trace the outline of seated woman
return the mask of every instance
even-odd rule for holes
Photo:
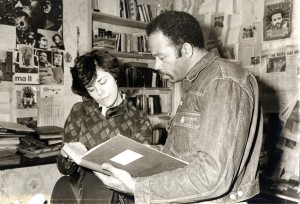
[[[64,133],[63,142],[81,142],[89,149],[115,136],[119,133],[141,143],[150,144],[150,140],[152,133],[152,129],[151,124],[145,113],[133,106],[132,102],[128,101],[126,96],[120,92],[117,82],[120,70],[117,58],[107,52],[98,50],[94,50],[79,57],[75,60],[75,66],[71,68],[72,82],[72,89],[74,93],[83,97],[83,102],[76,103],[72,108],[64,126]],[[76,203],[76,198],[79,203],[114,203],[121,199],[122,202],[129,203],[134,202],[133,198],[120,194],[109,189],[89,170],[78,166],[66,157],[63,151],[57,158],[57,165],[59,170],[62,174],[67,175],[58,180],[52,193],[51,203]]]

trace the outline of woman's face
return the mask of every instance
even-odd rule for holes
[[[91,97],[102,106],[107,107],[112,107],[119,104],[121,98],[115,78],[109,73],[98,67],[97,70],[97,76],[95,80],[90,84],[86,86],[86,88]]]
[[[62,41],[61,40],[59,36],[55,36],[54,38],[54,42],[57,44],[58,44]]]

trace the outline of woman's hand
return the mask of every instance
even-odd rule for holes
[[[67,143],[75,149],[81,154],[83,154],[81,155],[85,154],[88,150],[85,145],[80,142],[69,142],[71,143]],[[62,149],[61,148],[60,153],[63,157],[71,159],[66,152]]]

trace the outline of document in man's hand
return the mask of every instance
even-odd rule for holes
[[[105,174],[110,175],[108,171],[102,169],[101,165],[104,163],[109,163],[116,167],[127,171],[134,177],[139,177],[148,176],[166,171],[170,171],[187,166],[187,162],[181,160],[139,143],[118,133],[118,135],[107,141],[98,145],[86,152],[80,150],[70,143],[65,143],[62,149],[66,152],[73,161],[79,165]]]

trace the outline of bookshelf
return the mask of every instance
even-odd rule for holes
[[[90,34],[91,38],[88,43],[91,49],[97,49],[97,46],[93,46],[93,42],[95,38],[99,37],[96,33],[99,28],[102,29],[111,31],[113,33],[125,33],[125,35],[131,35],[137,33],[145,33],[147,23],[145,22],[119,17],[111,14],[103,13],[99,11],[93,11],[92,4],[90,5],[91,11],[90,19],[91,25]],[[174,99],[175,93],[175,86],[168,83],[168,87],[121,87],[121,90],[129,96],[139,95],[143,95],[146,97],[153,95],[160,95],[161,111],[162,112],[153,114],[148,114],[151,122],[154,128],[165,128],[167,123],[173,114],[176,106],[176,99]],[[139,62],[148,64],[148,69],[153,67],[155,62],[153,56],[149,52],[145,51],[129,51],[125,49],[127,51],[118,51],[109,49],[105,49],[117,57],[121,66],[128,62]]]

